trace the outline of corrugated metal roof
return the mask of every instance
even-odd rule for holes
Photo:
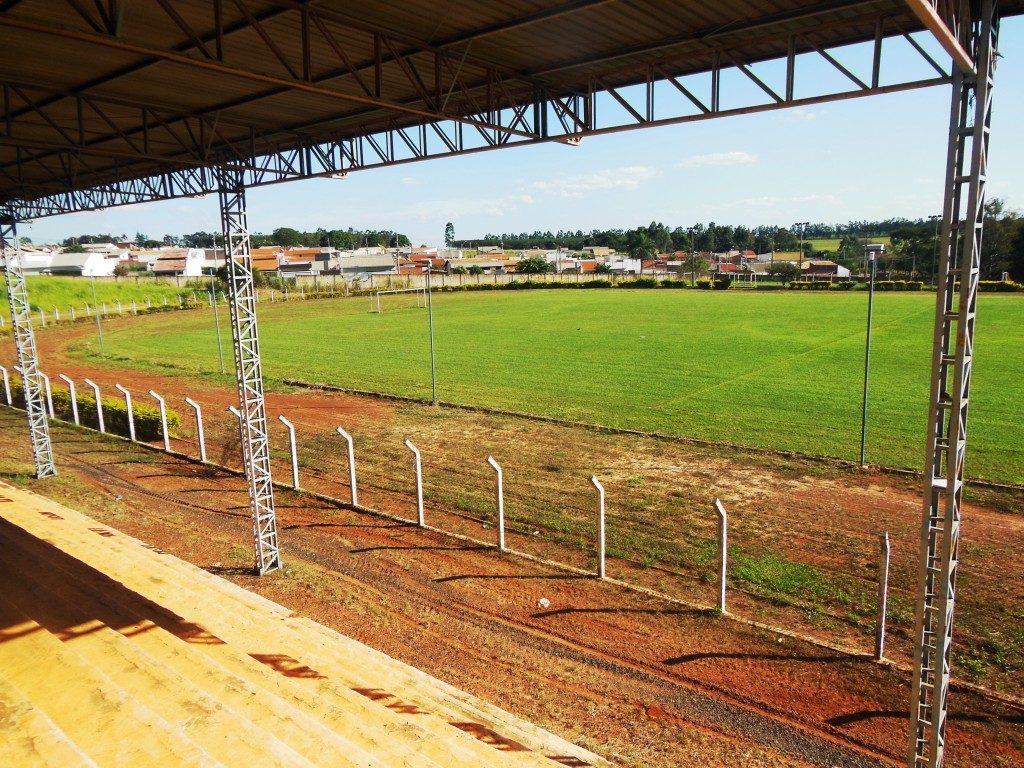
[[[124,2],[120,18],[107,19],[100,10],[110,5],[36,0],[7,1],[0,16],[4,118],[8,127],[0,133],[0,201],[24,199],[187,167],[207,165],[223,154],[251,156],[421,124],[440,115],[472,116],[485,122],[493,110],[534,103],[539,93],[563,96],[646,82],[651,76],[679,77],[709,71],[718,61],[752,63],[829,46],[901,34],[922,28],[903,0],[721,0],[715,3],[671,0],[455,0],[438,4],[435,0],[282,2],[212,3],[200,0]],[[1003,14],[1024,12],[1024,0],[1003,0]]]

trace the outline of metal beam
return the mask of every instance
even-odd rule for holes
[[[256,313],[256,301],[245,199],[244,171],[229,162],[217,169],[216,177],[229,278],[229,300],[238,392],[243,460],[248,482],[253,522],[255,569],[259,575],[281,568],[271,470],[269,437],[264,395]]]
[[[908,753],[909,768],[942,768],[945,753],[946,725],[964,471],[968,436],[967,425],[983,229],[988,147],[991,122],[992,87],[997,57],[998,21],[994,0],[981,0],[972,27],[971,43],[977,75],[973,78],[956,69],[952,97],[943,211],[942,246],[938,269],[921,538]]]
[[[312,143],[284,151],[253,157],[245,161],[245,187],[265,186],[303,178],[339,177],[354,171],[404,164],[442,157],[467,155],[509,147],[548,142],[568,142],[589,136],[602,135],[644,127],[665,126],[830,102],[948,84],[949,78],[933,78],[863,90],[859,89],[821,96],[726,109],[701,106],[700,112],[641,123],[631,117],[629,122],[589,127],[573,113],[565,123],[547,119],[568,108],[564,100],[555,99],[539,101],[538,117],[544,125],[543,136],[500,143],[469,144],[460,125],[429,122],[406,128],[395,128],[370,136],[360,136],[332,142]],[[215,166],[183,168],[111,183],[94,182],[88,173],[78,173],[78,188],[18,200],[11,203],[20,219],[32,219],[74,212],[127,205],[148,201],[200,196],[218,191]],[[401,136],[401,132],[415,140],[413,151]]]
[[[16,222],[11,212],[0,212],[0,255],[2,255],[14,338],[23,382],[23,392],[35,467],[36,477],[40,479],[57,475],[49,432],[37,351],[32,327],[31,312],[22,265],[22,259],[16,227]]]
[[[307,82],[295,77],[284,77],[237,67],[213,60],[199,59],[170,50],[157,49],[102,35],[64,27],[60,27],[10,16],[0,16],[0,25],[23,31],[91,44],[103,48],[134,54],[220,75],[242,79],[284,89],[370,107],[396,113],[437,120],[449,120],[486,129],[510,130],[501,126],[456,114],[444,113],[399,102],[387,100],[380,97],[343,92],[314,82]]]
[[[934,0],[904,0],[909,8],[933,35],[939,43],[950,55],[957,69],[964,75],[975,75],[975,62],[963,46],[957,36],[939,13]]]

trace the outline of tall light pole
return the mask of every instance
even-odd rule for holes
[[[691,283],[691,287],[695,287],[695,268],[696,264],[695,253],[695,227],[690,227],[688,230],[690,237],[691,250],[690,259]]]
[[[868,411],[868,400],[872,323],[873,299],[876,271],[876,257],[873,251],[869,257],[869,290],[867,320],[865,357],[861,436],[860,445],[860,463],[862,467],[866,465],[866,435]]]
[[[804,253],[803,247],[805,227],[809,225],[809,222],[795,222],[794,227],[800,227],[799,253],[798,260],[798,266],[802,275],[802,265]]]
[[[95,283],[95,275],[93,275],[91,279],[91,284],[94,302],[94,308],[96,311],[96,321],[98,340],[98,347],[101,356],[105,356],[100,315],[102,314],[98,302]]]
[[[929,215],[929,221],[935,221],[935,229],[933,253],[933,260],[932,281],[933,287],[936,283],[937,271],[937,257],[939,245],[939,228],[942,217],[941,215]]]
[[[431,274],[433,270],[432,262],[428,260],[428,266],[426,274],[426,284],[428,316],[429,338],[430,355],[431,363],[432,404],[436,406],[438,401],[437,396],[436,371],[434,340],[434,334],[432,306]]]

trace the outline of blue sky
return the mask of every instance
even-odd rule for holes
[[[798,220],[837,222],[895,217],[924,217],[940,211],[950,91],[943,87],[589,138],[577,147],[543,144],[353,173],[343,180],[310,180],[248,191],[250,228],[267,233],[277,227],[394,229],[408,234],[415,243],[438,244],[447,221],[453,221],[457,238],[479,238],[486,233],[634,227],[656,219],[672,226],[704,222],[789,225]],[[990,154],[988,194],[1004,198],[1011,208],[1024,208],[1024,144],[1018,138],[1024,115],[1024,18],[1011,18],[1003,24]],[[220,229],[216,200],[213,195],[201,200],[179,200],[42,219],[19,230],[38,243],[85,232],[144,233],[158,239],[165,234]],[[930,76],[925,64],[906,47],[887,56],[884,72]],[[796,95],[827,87],[838,75],[810,61]],[[842,61],[864,73],[870,52],[859,46],[844,52]],[[766,66],[756,71],[777,83],[780,69]]]

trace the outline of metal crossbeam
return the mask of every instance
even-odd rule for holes
[[[50,437],[37,352],[31,320],[31,310],[28,298],[15,219],[9,214],[0,214],[0,251],[2,255],[14,338],[23,381],[23,389],[31,443],[37,479],[57,475]]]
[[[256,313],[256,297],[253,279],[250,240],[245,203],[244,175],[240,169],[229,163],[217,170],[222,227],[228,260],[230,309],[239,401],[243,461],[249,486],[252,511],[256,570],[261,575],[281,567],[271,472],[269,434],[265,405]]]
[[[947,21],[955,21],[956,17],[952,12],[946,19],[941,12],[940,6],[950,7],[952,4],[935,0],[906,0],[907,4],[913,12],[932,33],[938,41],[951,57],[955,65],[963,74],[974,75],[976,71],[974,62],[958,38],[958,24],[950,25]]]
[[[912,768],[940,768],[944,758],[951,650],[968,415],[983,224],[992,88],[997,53],[998,19],[993,0],[981,0],[978,16],[971,20],[971,47],[976,76],[955,72],[951,113],[943,215],[943,237],[939,266],[934,333],[920,561],[908,765]]]
[[[343,12],[294,1],[229,19],[211,9],[180,13],[166,0],[151,0],[183,34],[181,42],[167,49],[111,36],[107,30],[114,12],[77,28],[19,13],[0,15],[0,25],[144,57],[136,63],[75,86],[15,78],[0,78],[2,109],[0,177],[11,183],[10,200],[19,219],[217,192],[216,159],[243,164],[248,187],[547,141],[576,144],[586,136],[799,106],[949,83],[950,75],[887,14],[856,2],[859,21],[876,23],[872,64],[847,68],[836,49],[809,32],[793,32],[788,24],[827,13],[835,3],[660,39],[640,47],[596,53],[600,70],[569,76],[588,62],[560,61],[533,71],[514,70],[464,49],[474,39],[602,4],[602,0],[580,0],[430,43],[373,27]],[[126,76],[136,76],[161,63],[237,79],[268,87],[188,111],[103,88]],[[338,104],[337,111],[307,116],[293,124],[269,126],[254,120],[252,106],[287,93]],[[882,53],[893,41],[904,46],[904,38],[937,72],[937,76],[881,84]],[[794,85],[801,78],[803,62],[819,55],[854,87],[796,99]],[[764,62],[743,49],[753,30],[789,35],[784,78],[770,77]],[[265,66],[256,68],[223,40],[249,32],[262,40]],[[700,63],[692,72],[674,67],[667,60],[636,63],[635,55],[692,53]],[[768,97],[737,91],[730,71],[742,73]],[[287,44],[275,39],[266,25],[272,20]],[[353,53],[344,43],[355,38]]]

